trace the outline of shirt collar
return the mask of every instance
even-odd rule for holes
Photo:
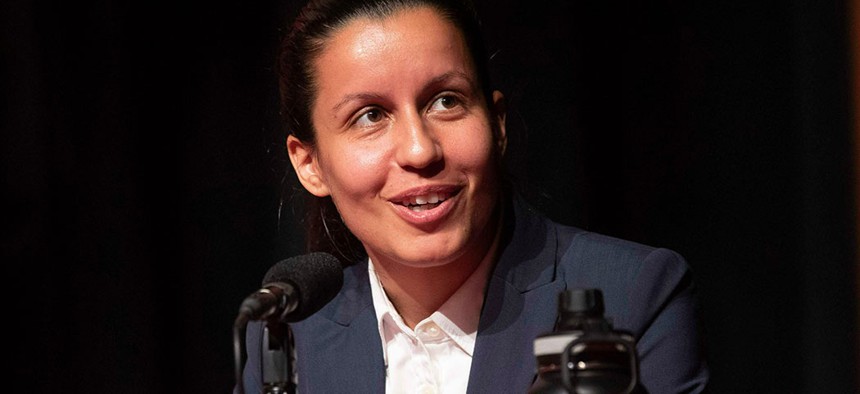
[[[368,274],[371,290],[372,299],[377,321],[378,334],[382,343],[383,359],[386,366],[388,365],[387,346],[385,338],[383,322],[386,317],[393,318],[392,313],[400,318],[384,291],[378,276],[375,271],[372,262],[368,256]]]
[[[490,253],[483,260],[469,277],[461,286],[439,309],[417,325],[419,326],[430,319],[450,338],[469,355],[473,353],[484,295],[494,255]],[[368,257],[368,272],[374,309],[376,314],[378,331],[383,344],[383,356],[387,366],[387,352],[383,325],[386,318],[390,319],[403,330],[408,328],[386,294],[377,274],[373,266],[373,262]]]

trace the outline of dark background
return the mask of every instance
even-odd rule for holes
[[[852,122],[858,105],[851,102],[847,2],[757,1],[540,2],[507,0],[480,2],[498,83],[509,99],[508,125],[513,173],[538,207],[560,222],[681,252],[691,262],[700,293],[714,392],[857,393],[857,274]],[[283,136],[278,125],[273,65],[279,28],[293,6],[277,1],[6,1],[0,2],[0,114],[3,196],[2,257],[5,304],[10,307],[12,353],[4,352],[14,371],[7,382],[33,393],[229,393],[233,384],[231,326],[241,299],[258,287],[264,273],[275,261],[302,253],[302,234],[295,219],[296,195],[282,147]]]

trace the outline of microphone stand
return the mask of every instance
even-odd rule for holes
[[[267,319],[263,334],[261,351],[262,363],[263,390],[264,394],[296,394],[295,378],[293,380],[295,357],[292,332],[288,324],[281,323],[276,317]]]
[[[296,389],[294,375],[295,355],[292,332],[289,326],[281,323],[275,318],[268,318],[263,329],[260,356],[263,387],[263,394],[296,394]],[[248,320],[246,315],[240,314],[233,326],[234,361],[236,381],[236,394],[245,394],[243,374],[244,358],[244,337]]]

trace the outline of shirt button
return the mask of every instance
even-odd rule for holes
[[[419,393],[424,394],[436,394],[436,390],[434,386],[428,385],[424,385],[419,389]]]
[[[435,339],[439,337],[441,333],[441,331],[437,325],[433,324],[429,324],[423,328],[422,331],[423,336],[429,339]]]

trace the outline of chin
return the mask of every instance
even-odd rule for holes
[[[464,255],[465,247],[461,246],[453,249],[448,246],[430,246],[433,244],[418,241],[412,244],[419,243],[423,243],[420,249],[412,248],[397,253],[394,257],[398,263],[408,266],[418,268],[426,268],[443,266],[452,263]]]

